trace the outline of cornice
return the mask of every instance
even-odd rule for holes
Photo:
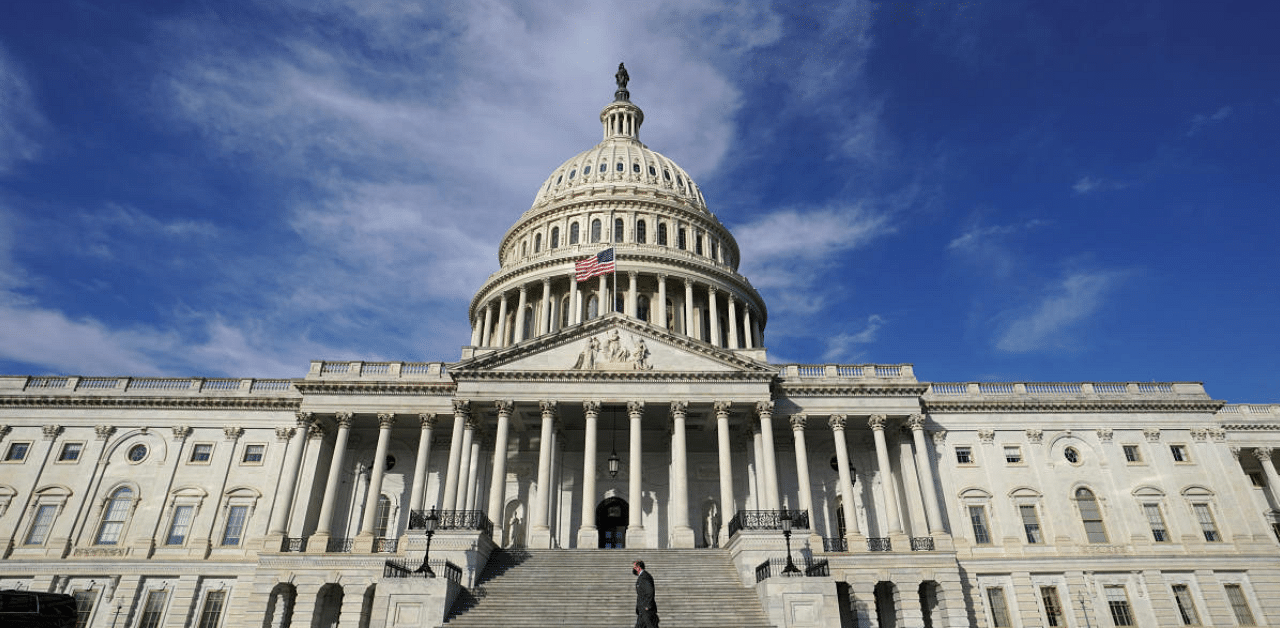
[[[1280,424],[1275,423],[1261,424],[1255,424],[1225,423],[1220,426],[1230,431],[1280,431]]]
[[[1037,412],[1161,412],[1214,413],[1226,403],[1219,400],[1188,400],[1166,399],[1137,400],[1133,399],[1021,399],[979,400],[938,400],[922,399],[924,410],[930,412],[974,413],[979,412],[1010,413]]]
[[[299,391],[306,395],[326,396],[331,395],[365,395],[388,396],[438,396],[445,397],[452,396],[456,390],[455,383],[433,383],[374,381],[309,381],[295,384]]]
[[[232,409],[245,410],[297,410],[301,404],[301,397],[282,398],[278,397],[258,398],[248,397],[158,397],[106,396],[0,396],[0,407],[93,408],[167,409],[222,410]]]
[[[850,396],[874,396],[919,397],[927,390],[928,384],[910,383],[897,384],[891,383],[872,383],[868,384],[836,383],[827,384],[798,382],[794,383],[782,382],[777,385],[778,392],[788,397],[827,397]]]
[[[656,383],[727,382],[770,383],[774,378],[773,374],[753,372],[707,372],[701,371],[681,372],[626,371],[512,371],[465,370],[454,372],[455,379],[460,382],[471,381],[494,381],[509,380],[551,382],[578,382],[599,381]]]

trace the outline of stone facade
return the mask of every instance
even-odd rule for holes
[[[601,115],[605,139],[557,168],[499,246],[500,267],[471,303],[472,339],[456,363],[313,362],[305,376],[293,380],[0,376],[0,587],[77,593],[89,626],[434,626],[498,547],[725,549],[777,626],[975,626],[1280,625],[1280,481],[1272,455],[1280,445],[1280,405],[1229,405],[1211,398],[1199,383],[933,383],[917,381],[912,365],[772,365],[765,360],[765,301],[737,271],[738,248],[685,171],[638,141],[643,114],[622,86]],[[575,262],[610,246],[615,249],[617,274],[575,280]],[[808,576],[790,579],[778,573],[788,545]],[[420,565],[428,542],[435,579],[395,577]],[[423,532],[427,515],[440,524],[432,536]]]

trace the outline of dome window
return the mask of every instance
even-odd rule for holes
[[[683,188],[684,184],[682,177],[678,176],[676,177],[677,183],[677,184]],[[571,177],[572,179],[572,174]]]
[[[616,165],[616,171],[621,172],[625,171],[625,167],[622,162],[618,162]]]
[[[577,170],[576,169],[572,169],[569,174],[569,179],[571,180],[575,178]]]
[[[668,181],[672,180],[671,179],[671,176],[669,170],[664,170],[664,179]]]
[[[579,224],[575,222],[570,225],[569,240],[569,245],[575,245],[579,243],[580,229]]]
[[[551,231],[550,240],[550,248],[554,249],[558,248],[560,239],[560,231],[559,227],[553,227]]]
[[[584,176],[589,175],[591,171],[591,167],[592,166],[588,165],[584,167],[583,172]]]
[[[599,219],[594,219],[591,224],[591,242],[594,243],[600,242],[601,236],[601,223]]]
[[[534,254],[541,252],[542,240],[542,234],[538,233],[540,234],[535,234],[534,245]]]
[[[653,166],[649,166],[648,171],[650,176],[656,176],[656,168]]]
[[[561,175],[557,177],[556,181],[556,185],[558,185],[562,182],[563,176],[564,175]]]
[[[668,243],[668,238],[667,223],[659,223],[657,229],[657,244],[661,246],[666,246]]]
[[[636,243],[645,244],[647,237],[645,221],[641,220],[636,223]]]
[[[633,163],[633,172],[636,173],[640,173],[641,171],[641,167],[639,163]]]
[[[624,231],[624,220],[621,218],[616,218],[614,222],[614,237],[613,241],[619,243],[623,241]]]

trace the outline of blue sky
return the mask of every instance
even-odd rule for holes
[[[468,340],[467,301],[497,267],[496,246],[555,166],[600,140],[598,112],[612,97],[614,68],[626,61],[633,101],[647,112],[640,139],[687,168],[742,246],[742,270],[770,304],[766,341],[773,362],[912,363],[926,381],[1204,381],[1211,396],[1236,402],[1280,401],[1278,150],[1280,135],[1280,5],[1262,2],[889,2],[885,3],[559,2],[356,0],[157,2],[53,1],[10,3],[0,20],[0,373],[37,374],[298,377],[311,359],[454,361]]]

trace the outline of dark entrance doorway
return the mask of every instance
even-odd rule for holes
[[[624,548],[626,532],[629,519],[629,507],[626,501],[618,497],[611,497],[599,503],[596,509],[596,526],[598,530],[598,548]]]

